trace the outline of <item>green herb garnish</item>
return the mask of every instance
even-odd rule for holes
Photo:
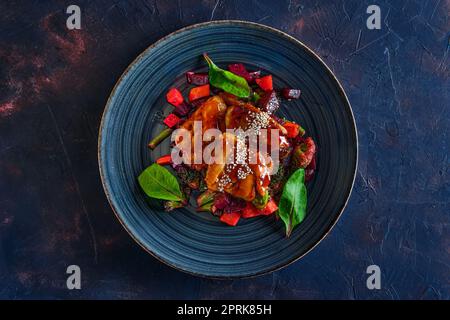
[[[148,144],[148,147],[153,150],[154,149],[163,141],[172,134],[173,130],[174,129],[169,128],[165,128]]]
[[[300,168],[293,173],[289,178],[284,187],[279,204],[279,215],[285,224],[286,228],[286,236],[289,237],[295,227],[302,222],[306,214],[307,198],[307,190],[304,183],[305,177],[305,172],[303,168]]]
[[[209,68],[209,74],[208,72],[209,79],[209,83],[213,86],[223,90],[236,96],[242,98],[247,98],[250,96],[251,90],[245,78],[238,76],[231,72],[222,69],[215,65],[213,61],[209,58],[207,54],[204,54],[204,57],[208,64]]]
[[[181,191],[180,186],[175,176],[168,170],[162,166],[157,164],[153,164],[142,172],[138,178],[138,182],[145,193],[150,197],[158,199],[174,201],[183,201],[185,197]]]
[[[265,208],[269,200],[270,196],[268,191],[267,189],[265,193],[262,197],[258,192],[257,194],[252,202],[252,203],[256,208],[261,210]]]

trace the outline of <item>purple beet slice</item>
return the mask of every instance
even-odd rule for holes
[[[201,106],[204,102],[210,98],[211,97],[202,97],[204,98],[197,99],[195,100],[190,103],[194,109],[196,109]]]
[[[281,93],[282,97],[289,100],[293,99],[297,99],[299,98],[301,94],[301,90],[297,89],[289,88],[283,88],[281,91]]]
[[[270,114],[274,113],[275,112],[279,109],[280,105],[275,91],[271,90],[264,93],[258,101],[258,105],[260,109]]]
[[[305,182],[307,182],[311,181],[314,176],[316,168],[316,156],[315,154],[312,160],[308,166],[306,167],[305,172]]]
[[[231,64],[228,66],[228,70],[233,73],[244,78],[249,82],[252,80],[251,76],[247,70],[246,69],[244,65],[240,63],[235,63],[237,64]]]
[[[180,105],[174,108],[173,113],[178,116],[180,117],[184,117],[185,116],[191,111],[192,107],[191,105],[183,101]]]
[[[191,84],[199,86],[204,85],[209,83],[208,73],[202,73],[186,72],[186,78],[188,83]]]
[[[251,77],[251,81],[250,81],[251,83],[255,81],[253,80],[260,78],[261,74],[261,72],[259,69],[258,71],[250,72],[249,73]]]

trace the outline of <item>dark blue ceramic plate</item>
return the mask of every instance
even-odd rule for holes
[[[353,185],[357,163],[357,135],[352,111],[343,89],[328,67],[313,52],[300,42],[287,34],[263,25],[238,21],[219,21],[190,26],[169,35],[151,46],[134,61],[119,80],[107,103],[100,128],[99,147],[99,165],[104,188],[109,201],[119,220],[134,239],[146,250],[160,260],[177,269],[197,275],[222,278],[246,277],[264,274],[286,266],[306,254],[322,240],[337,221],[347,202]],[[206,66],[201,56],[205,51],[221,67],[234,62],[243,62],[252,69],[262,69],[273,75],[275,87],[299,87],[302,91],[302,99],[284,104],[278,114],[302,124],[309,135],[313,137],[319,148],[316,177],[308,186],[308,210],[306,218],[289,239],[285,238],[283,223],[270,216],[239,221],[238,227],[228,227],[207,213],[197,213],[192,209],[181,209],[169,214],[163,211],[157,202],[148,201],[137,183],[137,176],[160,155],[170,153],[168,140],[152,152],[146,146],[154,134],[163,128],[162,116],[170,112],[171,108],[165,101],[166,90],[173,86],[186,89],[184,74],[188,70],[206,71]]]

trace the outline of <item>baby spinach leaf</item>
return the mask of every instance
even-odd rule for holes
[[[150,166],[143,171],[138,178],[138,182],[145,193],[150,197],[158,199],[176,201],[181,201],[185,199],[181,191],[180,186],[175,176],[168,171],[167,169],[160,165],[155,163]]]
[[[242,98],[246,98],[250,96],[251,90],[246,80],[246,79],[226,70],[220,68],[204,53],[204,57],[207,62],[209,67],[209,71],[208,75],[210,84],[215,87],[219,88],[238,97]]]
[[[286,228],[286,236],[289,237],[295,227],[302,222],[306,214],[307,198],[307,190],[304,183],[305,175],[304,169],[300,168],[291,175],[285,185],[279,203],[279,215],[285,224]]]

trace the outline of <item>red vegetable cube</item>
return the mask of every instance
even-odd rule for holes
[[[259,215],[258,210],[255,206],[248,202],[242,212],[242,217],[245,218],[251,218]]]
[[[272,198],[267,204],[265,208],[259,211],[262,211],[261,215],[269,215],[273,213],[278,210],[278,207],[276,203]]]
[[[183,103],[184,99],[180,91],[176,88],[172,88],[167,92],[166,97],[167,101],[171,104],[176,107]]]
[[[273,213],[278,210],[278,207],[276,203],[272,198],[266,205],[267,206],[263,209],[257,209],[254,205],[249,202],[243,210],[242,215],[243,218],[250,218],[262,215],[269,215]]]
[[[264,92],[260,99],[258,101],[258,105],[262,110],[267,112],[271,114],[275,112],[279,109],[280,105],[278,99],[274,90],[272,90]]]
[[[165,118],[163,122],[170,128],[172,128],[179,124],[179,123],[181,119],[177,116],[175,114],[171,113]]]
[[[305,182],[307,182],[311,181],[314,175],[316,168],[316,156],[315,154],[311,161],[309,165],[306,167],[305,172]]]
[[[189,93],[189,101],[191,102],[198,99],[209,96],[210,94],[210,87],[208,83],[207,85],[199,86],[191,89],[191,90]]]
[[[283,126],[287,131],[287,137],[290,138],[295,138],[300,135],[302,135],[304,134],[304,130],[297,124],[293,122],[287,121],[283,124]]]
[[[204,85],[209,83],[208,73],[201,73],[187,72],[186,75],[187,82],[190,84],[197,85]]]
[[[250,72],[249,72],[251,79],[250,83],[253,83],[256,79],[260,78],[261,72],[259,69],[258,71]]]
[[[256,82],[260,87],[262,89],[265,91],[268,91],[273,90],[273,84],[272,75],[268,75],[258,79],[255,79]]]
[[[182,117],[186,116],[190,111],[192,108],[193,107],[189,104],[183,101],[184,102],[177,106],[176,106],[173,112],[177,115],[177,116]]]
[[[236,212],[233,212],[229,213],[223,213],[220,218],[220,222],[221,221],[231,226],[236,226],[240,218],[240,213]]]
[[[240,63],[236,63],[238,64],[231,64],[228,66],[228,70],[233,73],[244,78],[249,82],[253,79],[252,78],[250,74],[246,69],[244,65]]]
[[[281,92],[281,93],[283,97],[284,98],[288,100],[294,99],[298,99],[299,98],[301,94],[301,90],[297,89],[287,88],[283,88]]]
[[[156,163],[160,165],[168,165],[172,163],[171,155],[169,154],[170,155],[166,155],[161,157],[156,160]]]

